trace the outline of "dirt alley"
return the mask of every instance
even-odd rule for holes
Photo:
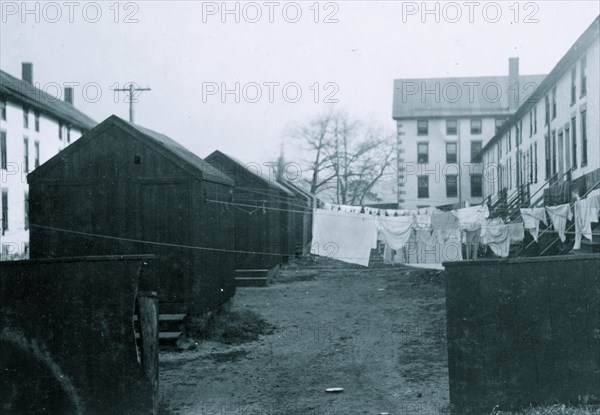
[[[257,341],[234,346],[213,342],[199,342],[195,350],[161,353],[160,376],[161,406],[163,414],[217,414],[221,415],[290,414],[430,414],[446,413],[449,401],[448,390],[443,272],[377,263],[365,268],[320,258],[315,262],[301,260],[284,267],[276,280],[266,288],[238,288],[233,305],[234,310],[254,310],[276,327],[272,334],[263,336]],[[345,388],[342,393],[334,394],[324,392],[329,387]]]

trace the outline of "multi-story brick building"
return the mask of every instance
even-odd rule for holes
[[[527,96],[533,92],[544,78],[544,75],[519,75],[519,58],[509,58],[509,76],[467,77],[463,78],[400,79],[394,80],[393,117],[397,125],[397,149],[398,163],[397,194],[399,208],[410,208],[430,206],[445,207],[480,203],[483,198],[480,152],[506,119],[514,113]]]
[[[29,235],[27,174],[81,136],[86,131],[94,127],[96,122],[73,106],[73,90],[69,88],[64,89],[64,101],[45,92],[33,84],[33,67],[31,63],[22,63],[22,79],[18,79],[5,72],[0,70],[0,122],[1,216],[2,260],[27,257]]]

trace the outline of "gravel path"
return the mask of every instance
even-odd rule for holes
[[[162,407],[165,414],[273,415],[284,414],[395,414],[444,414],[448,407],[447,359],[445,337],[445,312],[443,272],[377,264],[366,269],[319,258],[318,262],[300,261],[285,267],[275,281],[266,288],[239,288],[234,299],[234,310],[254,310],[277,328],[272,334],[263,336],[257,341],[235,346],[212,342],[199,342],[198,348],[192,351],[161,353],[160,380]],[[342,393],[331,394],[324,391],[332,386],[345,389]]]

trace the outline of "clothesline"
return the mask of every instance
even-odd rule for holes
[[[566,222],[575,218],[575,249],[579,249],[582,236],[592,240],[591,222],[597,222],[600,211],[600,189],[597,195],[591,195],[574,203],[576,207],[574,216],[570,204],[521,210],[522,222],[506,223],[501,218],[489,219],[489,210],[486,204],[444,212],[435,209],[425,210],[389,210],[395,214],[390,216],[388,210],[357,206],[325,204],[325,209],[316,209],[313,213],[313,242],[324,243],[335,241],[340,252],[354,251],[352,258],[360,258],[352,263],[368,266],[373,232],[377,231],[378,237],[384,244],[384,261],[394,261],[394,253],[401,253],[402,261],[406,261],[406,247],[410,245],[421,245],[430,251],[437,245],[459,245],[462,260],[462,242],[467,244],[467,258],[476,257],[479,244],[487,246],[499,257],[508,257],[511,244],[523,241],[526,228],[537,242],[540,220],[547,225],[546,214],[549,218],[555,231],[562,242],[566,240]],[[365,221],[365,217],[371,217],[370,221]],[[317,249],[311,252],[319,255]],[[452,216],[456,219],[453,223]]]

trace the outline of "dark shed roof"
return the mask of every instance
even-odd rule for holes
[[[253,179],[263,184],[272,189],[283,193],[287,196],[294,196],[294,193],[275,181],[271,180],[270,175],[259,174],[251,169],[245,164],[239,160],[218,150],[216,150],[205,158],[209,163],[214,164],[216,169],[225,170],[228,174],[233,173],[226,168],[227,167],[220,164],[224,161],[236,166],[236,174],[238,171],[249,175]]]
[[[299,196],[306,199],[307,200],[312,202],[312,201],[315,197],[315,196],[306,190],[294,183],[290,181],[285,179],[281,179],[281,180],[277,182],[291,191],[298,196]]]
[[[43,175],[45,170],[52,168],[53,165],[61,160],[71,152],[77,151],[78,147],[93,139],[108,128],[114,126],[118,127],[131,134],[132,137],[152,147],[156,151],[171,159],[171,161],[188,171],[199,179],[234,186],[233,180],[225,174],[178,143],[165,135],[126,121],[115,115],[112,115],[55,156],[47,162],[41,165],[28,175],[28,177],[34,177],[38,175]]]
[[[0,94],[9,100],[15,101],[32,108],[69,123],[74,126],[84,130],[88,130],[94,128],[98,123],[79,110],[72,105],[49,94],[37,88],[31,84],[0,70]]]
[[[510,117],[484,147],[481,152],[482,154],[490,148],[535,105],[536,105],[555,84],[571,67],[582,55],[587,48],[595,41],[599,38],[599,15],[592,23],[561,59],[533,93],[517,111],[514,115]]]

